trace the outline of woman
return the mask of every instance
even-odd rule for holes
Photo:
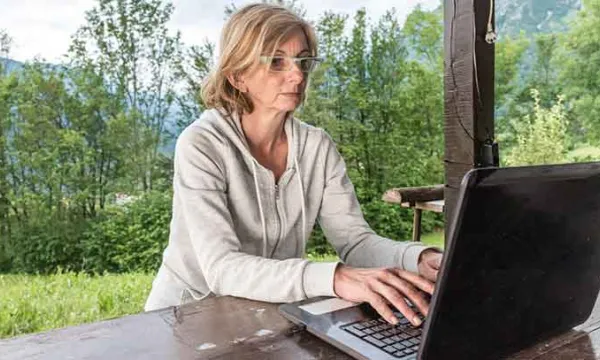
[[[281,7],[256,3],[242,8],[231,17],[222,32],[219,62],[203,88],[202,97],[209,110],[182,132],[176,143],[173,210],[169,243],[145,308],[149,310],[180,304],[211,295],[229,295],[269,302],[289,302],[317,296],[337,296],[351,301],[368,302],[391,323],[398,322],[388,304],[394,305],[417,326],[422,321],[404,300],[409,298],[423,315],[427,314],[428,304],[422,292],[432,293],[441,257],[440,252],[412,242],[397,242],[377,236],[365,222],[343,161],[332,139],[322,130],[308,125],[294,118],[292,113],[303,102],[309,74],[317,63],[317,43],[313,29],[295,14]],[[317,219],[343,263],[314,263],[303,259],[306,243]]]

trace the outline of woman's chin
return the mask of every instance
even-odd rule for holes
[[[295,101],[291,101],[281,102],[279,108],[280,110],[285,111],[292,111],[296,109],[299,106],[300,102],[301,101],[297,100]]]

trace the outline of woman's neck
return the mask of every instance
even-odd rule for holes
[[[284,127],[284,123],[287,113],[284,112],[272,113],[259,112],[255,110],[252,114],[243,114],[241,118],[241,125],[250,147],[254,150],[266,154],[272,153],[276,149],[278,145],[287,140],[285,134]]]

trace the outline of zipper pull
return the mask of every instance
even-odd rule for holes
[[[275,196],[276,200],[279,200],[279,186],[277,185],[275,185]]]

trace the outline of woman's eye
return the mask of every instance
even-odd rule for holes
[[[312,60],[310,59],[302,59],[300,62],[300,66],[302,70],[302,71],[307,72],[311,70],[312,66]]]
[[[271,62],[271,69],[274,70],[283,70],[284,68],[285,63],[283,58],[273,58]]]

